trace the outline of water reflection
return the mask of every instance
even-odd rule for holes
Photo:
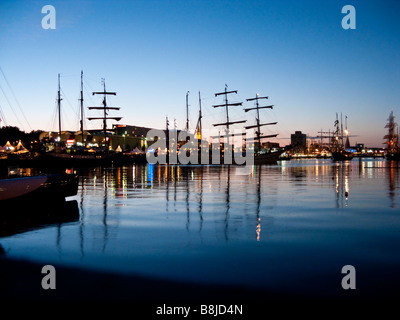
[[[199,227],[199,232],[201,232],[203,225],[203,211],[202,213],[203,207],[203,173],[204,167],[202,166],[199,173],[198,186],[198,190],[199,190],[197,195],[198,197],[198,213],[200,222]]]
[[[261,174],[262,166],[259,166],[259,169],[257,183],[256,187],[257,193],[256,191],[257,197],[256,216],[257,221],[256,222],[256,237],[257,241],[260,241],[261,229],[260,207],[261,201]]]
[[[349,176],[352,171],[352,161],[346,161],[344,162],[337,162],[333,167],[332,175],[332,179],[335,183],[336,201],[336,208],[348,207],[348,199],[350,190],[349,181]]]
[[[323,190],[334,190],[334,208],[341,209],[351,207],[351,184],[359,185],[359,180],[379,178],[384,171],[388,174],[390,206],[395,209],[399,177],[397,165],[385,166],[385,161],[364,159],[362,162],[354,161],[333,163],[325,160],[278,166],[254,166],[251,176],[238,176],[232,166],[215,167],[209,166],[141,165],[135,165],[112,168],[96,168],[88,171],[82,176],[79,197],[80,218],[79,223],[79,233],[81,238],[80,251],[84,254],[85,224],[97,225],[96,237],[102,239],[100,252],[105,252],[110,236],[115,237],[119,234],[118,227],[123,227],[128,223],[137,223],[137,220],[150,219],[145,223],[163,223],[163,219],[177,223],[184,222],[183,227],[189,235],[196,231],[200,237],[206,225],[206,232],[210,231],[210,223],[214,224],[217,234],[226,242],[232,238],[241,237],[251,229],[256,241],[266,240],[274,220],[274,211],[280,198],[285,194],[293,199],[292,204],[296,205],[328,194]],[[98,210],[101,201],[101,212]],[[371,182],[370,189],[375,186]]]
[[[334,162],[327,160],[291,161],[291,163],[283,162],[280,168],[282,176],[287,177],[289,183],[293,186],[292,192],[297,195],[304,195],[307,199],[314,186],[318,186],[321,190],[327,188],[333,188],[335,197],[334,202],[335,208],[346,208],[350,206],[350,200],[352,199],[351,190],[353,185],[357,188],[356,193],[363,189],[365,193],[366,201],[378,194],[382,193],[387,187],[382,184],[386,178],[388,182],[388,194],[390,201],[390,207],[395,209],[398,195],[399,183],[399,161],[388,161],[384,159],[363,158],[359,158],[352,161]],[[355,205],[359,205],[356,201]]]
[[[254,166],[250,175],[239,175],[234,166],[133,165],[118,167],[88,169],[80,172],[81,178],[75,206],[79,209],[79,220],[61,229],[57,224],[33,233],[27,232],[17,237],[3,237],[0,242],[7,254],[46,259],[57,259],[82,266],[168,277],[201,280],[224,279],[232,283],[268,283],[275,275],[286,282],[287,265],[297,265],[300,276],[310,277],[310,262],[322,257],[315,268],[323,269],[325,263],[336,268],[337,262],[353,261],[355,252],[365,255],[357,261],[375,260],[374,254],[383,255],[387,253],[386,260],[391,261],[398,238],[399,217],[393,209],[399,201],[399,163],[388,165],[387,161],[363,159],[337,163],[327,160],[291,161],[271,166]],[[257,261],[256,266],[242,261]]]
[[[222,167],[202,166],[144,165],[134,165],[109,169],[95,168],[82,174],[79,198],[81,214],[80,221],[81,249],[82,253],[85,224],[94,217],[87,212],[101,199],[102,203],[101,224],[103,228],[103,241],[102,251],[104,251],[110,234],[110,230],[117,227],[119,209],[127,208],[131,213],[138,201],[147,199],[148,206],[155,207],[151,211],[161,215],[164,213],[167,219],[182,219],[182,212],[185,217],[185,228],[189,233],[193,229],[201,234],[205,222],[213,221],[218,226],[223,226],[222,233],[225,241],[229,241],[230,235],[237,233],[246,221],[248,216],[252,215],[255,237],[260,242],[262,219],[272,207],[271,203],[276,202],[277,186],[269,186],[265,191],[270,203],[262,208],[262,185],[265,178],[261,166],[255,167],[251,176],[237,176],[235,167],[227,166]],[[133,218],[124,214],[119,219]],[[271,224],[271,219],[265,219],[266,224]],[[230,214],[234,208],[234,216]],[[112,209],[112,216],[108,213]]]
[[[51,203],[51,206],[47,205],[28,207],[21,204],[16,204],[11,208],[2,207],[2,213],[0,216],[0,237],[6,237],[21,233],[51,226],[56,226],[60,231],[62,224],[72,222],[78,221],[79,217],[78,201],[73,200],[63,202],[63,201]],[[60,233],[58,233],[58,241],[60,238]],[[8,210],[9,214],[6,214]]]
[[[397,161],[389,161],[388,164],[388,171],[389,189],[390,207],[394,209],[395,207],[396,209],[396,189],[399,189],[398,185],[399,177],[399,162]]]
[[[388,182],[388,193],[391,209],[396,208],[396,198],[399,194],[399,175],[400,163],[397,161],[377,160],[371,159],[366,159],[363,161],[359,160],[358,165],[358,169],[359,177],[363,179],[380,179],[385,178]]]

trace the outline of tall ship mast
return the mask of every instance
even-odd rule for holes
[[[269,125],[276,125],[278,122],[262,123],[261,124],[260,109],[273,109],[274,105],[260,106],[259,100],[265,100],[269,98],[266,96],[260,97],[258,92],[254,98],[245,99],[248,101],[255,101],[255,107],[246,108],[244,109],[245,113],[255,110],[256,112],[256,124],[247,126],[245,126],[245,130],[256,128],[255,137],[250,138],[246,138],[246,142],[254,142],[255,147],[254,150],[254,164],[275,164],[280,158],[281,154],[291,149],[294,146],[287,146],[278,150],[261,153],[261,140],[265,138],[272,138],[278,136],[278,134],[264,135],[261,131],[261,127]]]
[[[200,90],[199,93],[199,114],[197,124],[196,123],[195,135],[198,140],[201,140],[202,138],[202,116],[201,101]]]
[[[332,138],[332,151],[340,151],[343,145],[343,139],[342,132],[340,129],[340,123],[338,119],[338,113],[336,113],[336,119],[334,123],[334,130]]]
[[[256,97],[247,99],[247,101],[256,101],[256,107],[248,108],[244,109],[245,113],[246,112],[253,110],[257,111],[256,123],[257,124],[243,127],[246,129],[257,128],[256,137],[244,140],[251,141],[257,140],[259,148],[260,148],[262,138],[276,137],[279,134],[267,135],[262,135],[260,128],[266,125],[272,125],[277,124],[277,122],[267,123],[261,123],[260,118],[259,109],[271,108],[272,110],[273,105],[267,106],[259,106],[259,99],[265,99],[268,97],[259,97],[257,94]],[[242,106],[243,102],[233,103],[228,103],[228,94],[236,93],[237,95],[237,90],[232,91],[228,91],[226,85],[224,92],[216,93],[215,96],[224,95],[224,99],[225,103],[223,104],[212,106],[215,108],[221,107],[225,107],[226,115],[226,122],[214,124],[214,126],[226,126],[226,135],[220,137],[226,137],[229,146],[229,137],[235,135],[229,133],[229,129],[231,125],[236,124],[244,123],[248,120],[231,121],[229,117],[229,106]],[[292,146],[288,146],[280,150],[262,154],[260,154],[259,149],[254,155],[254,164],[274,164],[278,161],[281,154],[288,150],[292,148]],[[250,152],[247,149],[246,152]],[[244,136],[243,132],[241,135]]]
[[[273,105],[263,106],[259,106],[259,100],[262,99],[268,99],[268,96],[263,97],[259,97],[259,94],[257,93],[255,98],[250,98],[245,100],[250,101],[256,101],[256,106],[251,108],[247,108],[243,110],[246,112],[246,113],[253,110],[256,110],[256,124],[254,125],[247,126],[245,127],[246,131],[248,129],[257,128],[257,131],[255,132],[256,136],[253,140],[257,140],[257,147],[256,149],[259,153],[261,149],[261,139],[266,138],[270,138],[275,137],[279,134],[266,135],[262,136],[261,130],[261,126],[272,125],[276,125],[277,123],[278,122],[265,123],[261,124],[260,121],[260,114],[259,110],[262,109],[273,109]]]
[[[90,150],[74,148],[73,147],[61,148],[56,146],[55,152],[46,152],[41,155],[41,158],[44,163],[51,165],[72,166],[76,167],[89,165],[92,166],[102,165],[120,162],[125,160],[121,154],[117,153],[108,153],[109,137],[107,137],[107,120],[113,120],[120,121],[123,117],[108,117],[108,110],[119,110],[119,107],[109,107],[107,104],[107,95],[116,95],[116,93],[106,91],[105,82],[103,78],[103,91],[91,93],[94,95],[99,94],[104,95],[103,100],[103,106],[95,107],[89,107],[89,110],[103,110],[103,117],[91,117],[87,120],[103,120],[103,127],[106,152],[101,152],[99,153],[92,149]],[[80,125],[82,144],[85,145],[84,134],[84,119],[83,96],[83,71],[81,71],[81,81],[80,104]],[[60,76],[59,74],[58,81],[58,93],[57,97],[59,118],[59,135],[61,135],[61,101]]]
[[[92,95],[96,95],[99,94],[104,96],[103,99],[103,106],[99,106],[91,107],[87,108],[90,110],[103,110],[103,117],[89,117],[88,120],[103,120],[103,129],[105,142],[106,152],[108,152],[109,148],[108,144],[109,144],[107,136],[107,120],[114,120],[119,121],[123,118],[121,117],[108,117],[108,110],[120,110],[120,107],[109,107],[107,104],[107,99],[106,99],[108,95],[116,95],[116,92],[110,92],[106,91],[105,79],[101,79],[103,80],[103,91],[97,92],[92,92]]]
[[[344,134],[343,129],[343,122],[338,120],[338,115],[336,112],[336,119],[334,123],[334,125],[335,129],[333,133],[331,146],[332,159],[335,161],[352,160],[354,156],[353,153],[350,152],[345,149],[345,145],[343,141]],[[347,127],[346,129],[346,140],[347,138]],[[342,117],[341,115],[341,119],[342,121]]]
[[[384,136],[385,142],[384,142],[387,146],[386,151],[386,155],[385,155],[388,160],[400,160],[399,134],[399,129],[397,124],[395,121],[395,117],[393,111],[391,111],[391,112],[388,119],[387,118],[387,123],[385,126],[388,130],[387,134]]]
[[[189,132],[189,110],[188,97],[190,92],[188,91],[186,94],[186,124],[185,128],[186,132]]]
[[[61,133],[62,129],[61,124],[61,104],[62,98],[61,100],[61,95],[60,90],[61,92],[60,85],[60,74],[58,74],[58,87],[57,104],[58,108],[59,122],[59,142],[61,142]]]
[[[84,116],[83,99],[83,71],[81,71],[81,84],[80,99],[81,118],[80,122],[81,138],[81,142],[83,146],[85,145],[84,140],[84,130],[83,126],[84,120]]]
[[[61,142],[62,125],[61,112],[61,101],[63,100],[61,97],[60,75],[61,74],[58,74],[58,85],[57,102],[58,118],[59,126],[58,124],[59,130],[59,141]],[[81,136],[82,144],[84,144],[83,125],[84,118],[83,107],[83,71],[81,71],[81,84],[80,101],[81,117],[80,124]]]
[[[225,103],[223,104],[215,105],[213,106],[214,108],[225,107],[226,115],[226,122],[221,123],[213,124],[214,127],[219,126],[226,126],[225,130],[226,134],[225,136],[222,136],[227,138],[227,144],[229,147],[229,136],[233,136],[233,134],[230,134],[229,131],[230,125],[242,123],[244,123],[248,120],[230,121],[229,116],[229,108],[227,107],[234,106],[242,106],[243,102],[233,103],[228,103],[228,94],[232,94],[233,93],[237,94],[237,90],[229,91],[227,91],[227,85],[225,85],[225,89],[224,92],[216,93],[215,92],[215,97],[222,95],[225,95],[224,99]]]

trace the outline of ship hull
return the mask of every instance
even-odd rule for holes
[[[276,161],[280,160],[279,157],[287,150],[280,150],[274,152],[262,154],[256,154],[254,157],[254,164],[258,165],[263,164],[274,164],[278,162]]]
[[[399,161],[400,159],[400,153],[389,153],[385,155],[385,158],[388,160]]]
[[[188,164],[193,165],[211,165],[209,164],[218,165],[230,164],[237,165],[246,165],[247,163],[243,163],[239,164],[235,161],[235,157],[233,153],[231,155],[232,158],[226,161],[222,152],[218,158],[217,156],[217,161],[214,160],[211,151],[209,157],[204,160],[199,153],[195,163],[190,162],[186,163],[181,163],[176,155],[172,161],[167,154],[166,159],[166,163],[171,164],[184,165]],[[281,160],[280,157],[287,149],[285,149],[273,152],[261,154],[254,154],[254,165],[271,164],[276,164],[278,160]],[[243,154],[244,159],[246,159]]]
[[[7,204],[18,205],[31,205],[35,203],[49,203],[60,200],[64,201],[66,197],[76,196],[77,195],[79,178],[77,175],[61,174],[54,174],[50,175],[5,179],[0,180],[0,202],[2,206]]]
[[[345,151],[341,152],[332,152],[332,159],[335,161],[342,161],[351,160],[355,157],[354,156],[352,153]]]
[[[80,167],[103,166],[108,166],[114,164],[118,164],[123,158],[123,154],[116,154],[112,153],[108,154],[78,154],[56,153],[47,153],[40,156],[40,164],[46,164],[50,166],[65,166]]]

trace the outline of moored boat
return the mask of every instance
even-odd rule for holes
[[[343,129],[343,125],[339,122],[338,118],[338,114],[336,114],[336,120],[334,124],[335,128],[335,130],[332,137],[332,146],[331,148],[332,160],[337,161],[342,161],[351,160],[354,158],[354,154],[346,149],[345,147],[345,143],[343,142],[344,136]],[[345,130],[346,136],[346,141],[348,141],[348,134],[347,129]]]
[[[351,160],[355,157],[354,156],[352,153],[345,150],[338,150],[340,151],[332,152],[332,159],[335,161],[340,161]]]
[[[9,204],[19,204],[29,205],[37,202],[42,203],[58,201],[62,200],[63,201],[68,197],[77,195],[79,176],[72,174],[51,174],[49,175],[42,175],[26,177],[22,177],[3,179],[0,180],[0,202],[2,205]]]
[[[25,196],[33,192],[41,187],[41,185],[47,181],[47,176],[35,176],[33,177],[26,177],[20,178],[4,179],[0,180],[0,201],[15,199]]]
[[[278,136],[278,134],[262,135],[261,128],[263,126],[277,125],[277,122],[261,123],[260,120],[260,109],[273,109],[274,105],[260,106],[258,101],[261,99],[268,99],[268,96],[260,97],[258,92],[255,97],[247,99],[247,101],[255,101],[255,107],[248,108],[244,109],[246,113],[253,110],[256,110],[256,125],[245,126],[245,130],[254,128],[256,129],[254,138],[250,139],[251,141],[255,142],[254,164],[275,164],[280,158],[283,153],[284,153],[291,148],[287,147],[276,151],[263,153],[262,147],[261,140],[265,138],[274,138]],[[286,159],[290,159],[288,156]]]
[[[244,109],[245,113],[254,110],[256,111],[256,116],[255,118],[256,122],[254,125],[250,125],[243,127],[247,130],[252,129],[256,129],[254,137],[243,139],[248,143],[252,143],[255,145],[254,156],[254,164],[276,164],[282,154],[292,147],[288,146],[279,150],[270,152],[265,152],[266,150],[262,148],[261,140],[267,138],[274,138],[278,136],[278,134],[263,135],[260,128],[264,126],[276,125],[278,122],[260,123],[260,109],[273,109],[273,105],[261,106],[259,104],[259,100],[268,99],[268,96],[260,97],[258,93],[254,98],[245,99],[248,101],[255,101],[255,105],[256,106]],[[215,108],[220,107],[225,107],[226,111],[226,117],[227,121],[222,123],[214,124],[214,126],[226,126],[226,133],[227,143],[229,146],[229,137],[233,137],[235,135],[230,133],[230,125],[244,123],[248,120],[231,121],[229,118],[228,109],[229,106],[242,106],[242,102],[236,103],[228,103],[227,95],[233,93],[237,93],[237,90],[232,91],[228,91],[226,86],[224,92],[216,93],[215,96],[225,95],[224,104],[216,105],[212,106]]]
[[[109,140],[109,132],[107,128],[107,120],[113,120],[120,121],[123,117],[108,117],[108,110],[119,110],[119,107],[111,107],[107,105],[106,97],[109,95],[116,95],[116,92],[107,92],[105,82],[103,78],[103,91],[96,92],[92,92],[93,95],[103,95],[103,99],[102,106],[88,107],[89,110],[99,110],[103,111],[103,117],[89,117],[88,120],[102,120],[103,124],[104,145],[101,151],[91,152],[91,149],[86,149],[86,143],[84,137],[84,131],[83,124],[84,120],[83,91],[83,71],[81,71],[81,89],[80,96],[81,110],[80,131],[82,136],[80,152],[75,152],[74,147],[67,150],[60,140],[59,140],[54,152],[48,152],[44,153],[39,156],[40,163],[52,166],[66,166],[70,167],[93,166],[102,166],[122,162],[123,160],[127,161],[128,157],[124,157],[122,153],[110,152]],[[59,120],[59,137],[61,140],[61,101],[60,76],[58,74],[58,97],[57,101]]]
[[[254,157],[254,164],[273,164],[277,163],[278,160],[280,160],[280,156],[287,150],[284,149],[282,150],[281,150],[273,152],[261,154],[255,154]]]

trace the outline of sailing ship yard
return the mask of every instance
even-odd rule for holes
[[[400,100],[399,91],[400,3],[389,0],[360,3],[277,1],[103,1],[68,2],[55,0],[47,4],[4,1],[0,5],[0,295],[3,301],[105,300],[129,302],[129,306],[147,318],[268,317],[271,310],[281,315],[294,304],[308,302],[369,302],[372,307],[384,302],[386,311],[400,299],[400,145],[399,136]]]

